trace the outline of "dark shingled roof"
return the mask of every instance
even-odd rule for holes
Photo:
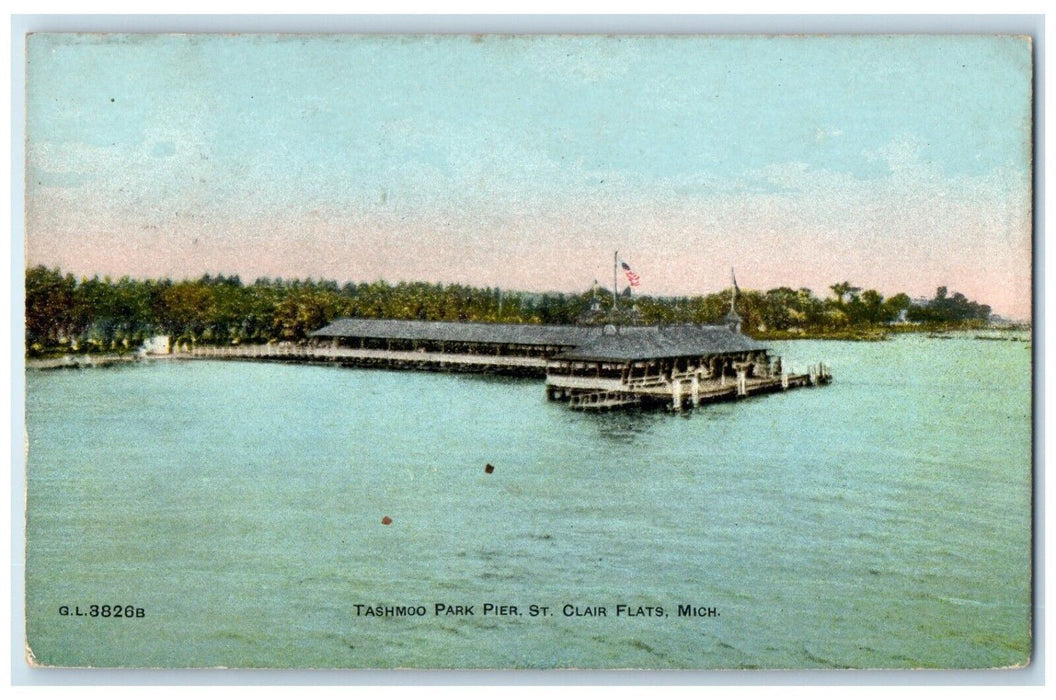
[[[766,346],[746,336],[735,333],[725,326],[704,326],[691,324],[668,326],[624,326],[614,330],[610,325],[604,333],[600,327],[478,323],[376,319],[340,319],[310,334],[314,337],[342,337],[531,345],[536,346],[563,346],[571,349],[556,355],[554,359],[597,361],[626,361],[765,350]]]
[[[735,333],[725,326],[685,325],[659,327],[621,327],[614,333],[603,334],[580,346],[555,356],[559,360],[611,361],[628,361],[764,350],[766,346],[746,336]]]
[[[388,338],[406,340],[420,340],[456,342],[562,346],[573,347],[583,344],[602,333],[599,327],[452,322],[379,319],[339,319],[327,326],[310,334],[314,337]]]

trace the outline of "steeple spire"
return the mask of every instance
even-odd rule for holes
[[[741,334],[742,318],[736,313],[735,306],[736,300],[739,289],[737,284],[733,267],[731,265],[731,273],[732,285],[730,310],[724,320],[727,327],[734,333]]]
[[[739,289],[736,280],[734,268],[731,265],[731,275],[732,283],[731,302],[730,313],[735,315],[735,304],[737,296]]]

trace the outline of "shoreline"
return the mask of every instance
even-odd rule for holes
[[[791,341],[824,340],[850,342],[882,342],[890,339],[894,336],[915,334],[935,339],[946,339],[961,338],[984,341],[1024,342],[1031,343],[1033,339],[1032,329],[1010,328],[961,328],[939,329],[918,328],[889,331],[866,331],[861,333],[841,331],[831,333],[791,334],[783,332],[760,333],[755,336],[760,341]],[[108,367],[116,365],[155,360],[203,359],[194,356],[193,352],[181,352],[166,354],[146,354],[133,352],[120,354],[106,353],[95,354],[85,353],[33,358],[24,357],[24,369],[40,371]],[[211,349],[241,347],[229,345],[201,345],[197,347]]]
[[[79,369],[112,366],[116,364],[133,363],[148,360],[169,360],[175,357],[171,355],[139,355],[134,354],[81,354],[73,355],[69,354],[56,357],[42,358],[25,358],[25,370],[40,370]]]

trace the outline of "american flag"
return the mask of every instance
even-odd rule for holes
[[[624,271],[628,281],[631,287],[637,287],[640,283],[640,278],[630,267],[626,262],[622,261],[620,263]]]

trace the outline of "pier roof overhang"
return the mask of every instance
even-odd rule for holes
[[[339,319],[309,335],[319,338],[365,338],[518,345],[575,347],[587,343],[600,335],[601,329],[597,327],[483,323],[376,319]]]
[[[567,349],[553,357],[557,360],[620,362],[677,357],[696,357],[766,350],[766,346],[725,326],[696,325],[648,326],[598,327],[454,322],[381,319],[340,319],[309,335],[318,338],[361,338],[511,345],[562,347]]]
[[[610,361],[623,362],[641,360],[683,357],[700,357],[708,355],[729,354],[766,350],[767,346],[739,333],[735,333],[725,326],[706,326],[686,324],[666,327],[649,326],[620,328],[615,331],[596,336],[585,344],[555,356],[554,360],[597,361],[601,362]]]

